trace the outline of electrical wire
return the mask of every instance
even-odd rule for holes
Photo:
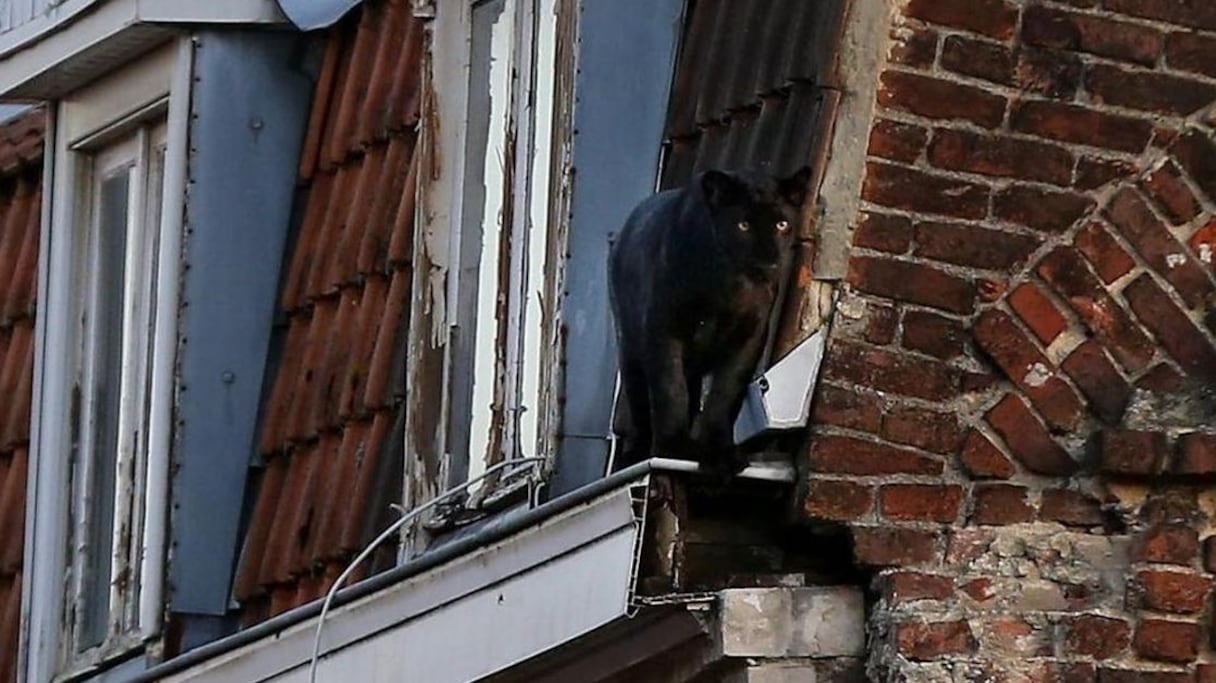
[[[318,620],[309,667],[309,682],[315,683],[320,656],[321,641],[325,623],[334,597],[343,584],[362,562],[366,560],[378,546],[398,532],[404,525],[416,518],[422,513],[464,491],[469,487],[504,469],[526,464],[534,465],[529,469],[533,474],[537,469],[536,464],[547,460],[542,457],[527,457],[508,460],[490,467],[480,475],[446,490],[434,498],[405,512],[374,539],[351,561],[337,578],[326,594]],[[519,472],[512,472],[508,476],[516,476]]]

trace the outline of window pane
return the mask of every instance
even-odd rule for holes
[[[472,34],[468,118],[465,146],[465,170],[457,302],[457,324],[453,334],[452,411],[453,416],[450,446],[453,457],[451,476],[457,482],[484,472],[486,458],[492,456],[491,424],[501,421],[502,406],[493,406],[497,369],[505,359],[501,346],[506,302],[500,301],[500,264],[509,262],[503,231],[508,222],[509,169],[512,155],[509,127],[512,67],[514,0],[491,0],[474,5],[472,13]],[[499,413],[495,421],[492,408]]]
[[[80,622],[80,648],[86,649],[100,644],[105,638],[110,608],[116,471],[123,342],[124,279],[127,227],[130,217],[131,168],[126,168],[100,180],[96,198],[96,221],[93,295],[89,311],[91,337],[91,375],[88,379],[91,393],[91,452],[84,456],[90,459],[85,505],[87,512],[87,536],[85,541]]]

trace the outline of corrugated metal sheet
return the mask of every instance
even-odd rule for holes
[[[708,169],[764,168],[778,174],[788,173],[811,162],[816,122],[823,103],[822,85],[830,81],[844,0],[691,0],[667,117],[666,137],[669,146],[662,184],[664,188],[683,185],[692,174]]]
[[[16,657],[19,625],[25,506],[34,341],[34,302],[40,219],[42,141],[45,128],[44,110],[36,109],[0,127],[0,395],[4,400],[0,402],[0,683],[16,681]]]
[[[408,256],[412,238],[417,161],[415,153],[424,33],[407,0],[369,2],[331,29],[315,93],[300,168],[304,206],[281,296],[280,362],[262,416],[258,448],[265,461],[234,586],[247,624],[315,599],[325,591],[350,555],[391,512],[387,503],[400,499],[401,479],[405,333],[411,276]]]

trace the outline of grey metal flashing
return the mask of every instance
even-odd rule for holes
[[[199,34],[195,65],[180,319],[179,376],[172,510],[172,549],[170,561],[171,611],[222,616],[228,608],[246,478],[255,449],[255,430],[300,155],[313,83],[298,65],[309,37],[287,33],[210,31]]]
[[[441,546],[395,568],[369,578],[336,593],[331,610],[378,592],[486,546],[497,542],[608,493],[634,484],[653,472],[673,472],[696,473],[701,470],[693,463],[661,459],[654,459],[633,465],[534,508],[505,519],[503,523],[487,525],[474,534]],[[151,683],[285,630],[320,614],[322,602],[318,600],[283,613],[248,629],[190,651],[147,670],[133,679],[131,683]],[[743,471],[738,478],[765,481],[792,481],[792,471],[782,466],[769,467],[757,465]]]
[[[574,184],[567,250],[569,257],[561,313],[565,334],[565,391],[559,463],[553,486],[559,491],[570,491],[601,476],[606,466],[617,352],[607,296],[607,258],[610,235],[620,228],[632,207],[655,190],[671,75],[679,39],[684,0],[581,0],[579,7],[573,150]]]

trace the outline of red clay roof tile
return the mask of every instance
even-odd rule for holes
[[[307,199],[279,302],[287,326],[277,338],[282,350],[260,426],[259,448],[267,462],[243,548],[234,593],[244,603],[243,623],[251,623],[320,595],[384,516],[387,501],[400,499],[401,477],[385,476],[385,463],[401,465],[402,440],[389,438],[404,409],[396,394],[403,382],[390,375],[400,370],[410,283],[406,256],[390,257],[391,250],[408,251],[413,231],[416,124],[424,33],[406,0],[370,2],[332,29],[314,98],[300,171]]]

